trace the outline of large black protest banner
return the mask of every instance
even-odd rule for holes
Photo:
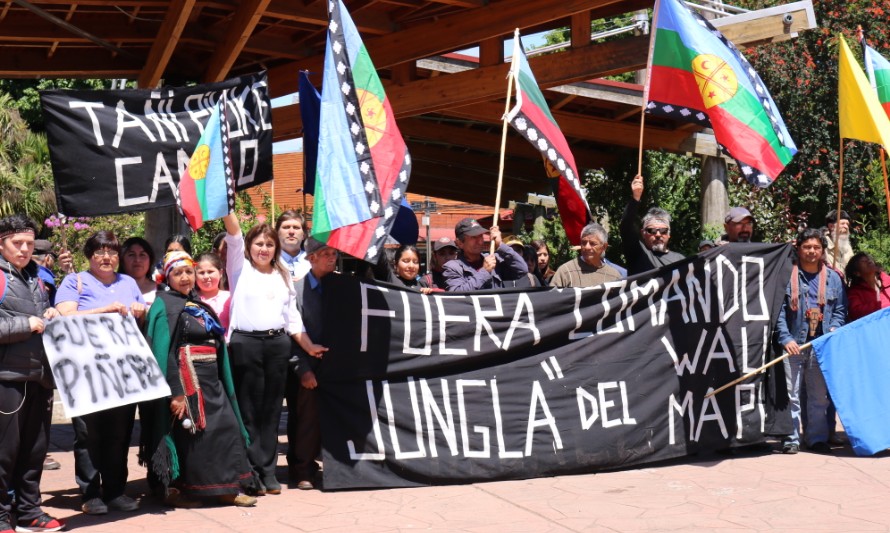
[[[319,368],[325,488],[391,487],[523,478],[611,469],[676,457],[698,451],[762,442],[767,434],[788,432],[791,418],[776,409],[776,401],[787,403],[783,378],[758,376],[705,400],[706,393],[761,365],[770,355],[772,329],[790,272],[789,245],[732,244],[649,273],[587,289],[423,295],[393,287],[327,275],[324,282],[326,337],[320,341],[330,347]]]
[[[217,83],[186,87],[139,90],[70,91],[66,90],[42,91],[41,97],[60,212],[70,216],[90,216],[147,210],[175,204],[174,191],[213,109],[224,91],[228,98],[228,119],[236,188],[240,190],[272,179],[272,126],[266,74],[262,72]]]

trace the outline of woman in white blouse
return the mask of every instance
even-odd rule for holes
[[[276,477],[278,431],[289,361],[292,352],[291,338],[311,355],[319,358],[328,349],[313,343],[305,331],[301,317],[296,307],[296,294],[289,273],[279,262],[280,248],[277,232],[267,224],[254,225],[243,239],[237,217],[232,213],[224,218],[226,230],[226,268],[232,297],[229,331],[229,343],[236,395],[244,424],[249,434],[248,458],[261,483],[259,494],[280,494],[281,486]]]

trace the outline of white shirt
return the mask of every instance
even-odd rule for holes
[[[279,271],[274,269],[271,273],[264,273],[257,270],[244,258],[244,241],[241,235],[233,236],[227,234],[225,240],[227,247],[227,258],[226,267],[231,293],[231,302],[229,336],[233,330],[254,331],[285,329],[289,335],[305,331],[300,313],[296,307],[296,292],[291,282],[286,283]]]

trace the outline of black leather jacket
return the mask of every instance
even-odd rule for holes
[[[36,381],[50,389],[53,385],[52,376],[43,346],[41,335],[32,333],[29,322],[29,317],[34,316],[42,317],[45,310],[50,307],[47,291],[38,276],[37,264],[32,261],[20,272],[7,261],[0,256],[0,273],[5,279],[5,289],[0,300],[0,381]]]

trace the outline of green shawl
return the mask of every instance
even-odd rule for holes
[[[142,404],[141,410],[142,438],[140,454],[140,463],[150,468],[166,486],[180,475],[179,460],[171,433],[171,415],[169,409],[169,397]],[[147,319],[146,336],[161,370],[166,378],[169,364],[177,364],[178,343],[174,344],[171,340],[176,339],[180,316],[187,301],[199,304],[216,317],[215,313],[193,293],[187,296],[175,291],[159,292],[150,308]],[[250,443],[243,423],[234,390],[234,385],[225,342],[220,342],[217,355],[220,377],[224,391],[232,407],[246,445]]]

